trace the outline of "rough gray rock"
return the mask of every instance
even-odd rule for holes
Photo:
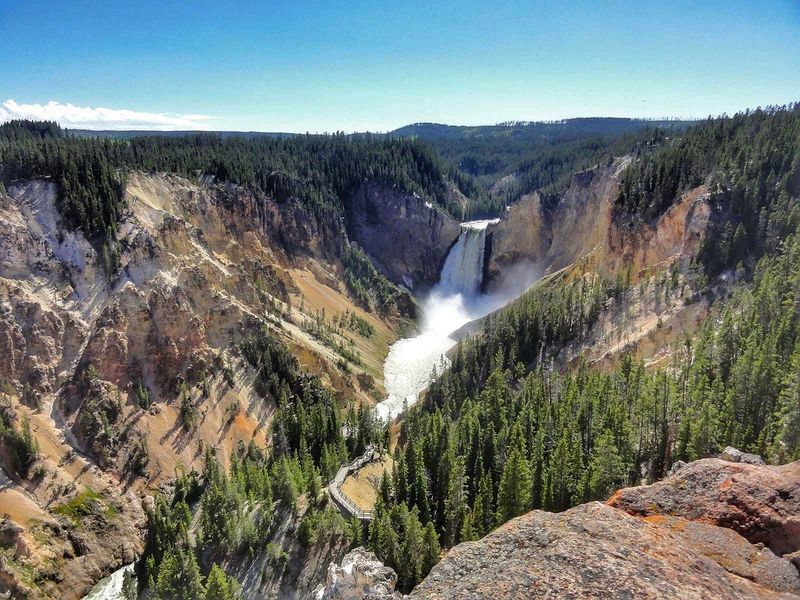
[[[769,588],[743,577],[746,568],[741,567],[741,575],[725,568],[683,536],[673,534],[670,529],[596,502],[582,505],[559,514],[534,511],[507,523],[478,542],[463,543],[450,550],[447,555],[412,593],[411,598],[455,599],[510,598],[663,598],[699,599],[799,598],[794,594]],[[779,584],[795,590],[796,583],[784,569],[782,573],[787,579],[775,577]],[[767,554],[764,560],[767,568],[771,568],[776,558]]]
[[[684,461],[678,460],[672,466],[669,472],[669,475],[673,475],[679,471],[681,469],[687,465]]]
[[[448,253],[460,234],[460,224],[434,205],[414,195],[374,184],[362,185],[352,196],[348,209],[349,231],[351,236],[376,262],[393,281],[413,289],[418,287],[435,283]]]
[[[588,503],[558,514],[535,511],[508,522],[479,541],[464,543],[452,549],[411,594],[412,598],[454,599],[511,598],[668,598],[697,599],[800,598],[800,461],[779,467],[705,459],[687,464],[658,484],[619,490],[606,504]]]
[[[742,452],[734,447],[728,446],[718,457],[720,460],[737,463],[741,463],[757,465],[764,465],[765,463],[761,456]]]
[[[374,553],[359,547],[345,555],[340,565],[333,564],[329,565],[326,585],[317,590],[316,595],[317,600],[399,600],[403,596],[394,590],[398,578],[394,570],[380,562]]]

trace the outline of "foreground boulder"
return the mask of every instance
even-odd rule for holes
[[[745,453],[733,447],[729,446],[717,457],[721,460],[738,463],[740,462],[749,464],[760,465],[766,465],[762,457],[755,454]]]
[[[534,511],[507,523],[478,542],[463,543],[453,548],[412,593],[411,598],[679,598],[685,599],[800,598],[800,586],[796,571],[787,585],[794,593],[771,589],[732,573],[668,529],[597,502],[582,505],[559,514]]]
[[[668,528],[672,534],[686,544],[696,549],[706,557],[715,561],[731,574],[747,579],[773,591],[783,592],[800,593],[800,574],[791,562],[777,556],[762,544],[751,544],[744,538],[732,530],[696,521],[690,521],[680,517],[662,516],[645,517],[648,523]]]
[[[620,490],[606,504],[591,502],[558,514],[534,511],[510,521],[477,542],[462,543],[452,549],[412,593],[411,598],[666,598],[697,599],[800,598],[800,575],[794,563],[800,539],[800,462],[778,467],[710,459],[687,464],[658,484]]]
[[[673,475],[653,485],[628,488],[618,491],[607,504],[638,516],[670,515],[732,529],[752,543],[763,543],[779,556],[788,555],[800,550],[800,461],[781,466],[765,466],[715,459],[704,459],[690,463]]]

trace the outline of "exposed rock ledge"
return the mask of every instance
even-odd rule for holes
[[[400,600],[403,595],[394,591],[397,580],[395,571],[378,560],[375,554],[359,546],[347,554],[343,559],[341,565],[329,564],[326,584],[317,590],[316,595],[317,600]]]
[[[477,542],[463,543],[452,549],[413,592],[411,598],[679,598],[683,599],[800,598],[800,576],[792,561],[800,547],[800,462],[774,467],[707,459],[693,462],[658,484],[621,490],[606,503],[588,503],[559,514],[534,511],[509,522]]]

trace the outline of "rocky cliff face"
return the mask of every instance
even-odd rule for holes
[[[266,598],[279,598],[283,600],[303,600],[313,597],[318,588],[326,579],[331,564],[343,559],[349,546],[349,539],[343,531],[327,531],[318,535],[311,545],[305,547],[298,530],[308,508],[303,497],[296,512],[279,505],[266,541],[264,550],[250,554],[235,553],[223,559],[225,571],[241,584],[241,600],[262,600]]]
[[[707,234],[712,214],[710,196],[702,185],[684,194],[654,223],[627,223],[614,218],[613,212],[621,176],[630,159],[621,158],[594,169],[575,174],[568,189],[553,207],[545,208],[538,194],[526,196],[509,209],[503,220],[489,228],[489,249],[486,262],[484,285],[487,292],[504,291],[516,264],[526,267],[523,272],[551,278],[601,277],[607,280],[635,284],[606,308],[583,339],[577,340],[562,351],[562,365],[584,359],[593,364],[612,363],[624,352],[631,352],[650,365],[667,360],[675,342],[693,331],[707,314],[708,303],[696,295],[689,267]]]
[[[630,267],[633,282],[651,269],[660,269],[677,260],[688,260],[694,256],[705,233],[710,214],[709,198],[703,185],[686,193],[654,224],[625,225],[614,221],[612,212],[619,190],[620,176],[631,159],[621,158],[601,167],[575,174],[567,191],[563,194],[554,208],[545,211],[537,194],[528,195],[511,207],[503,221],[492,229],[492,249],[487,268],[490,280],[498,280],[504,268],[519,261],[524,261],[534,265],[544,273],[552,273],[573,265],[596,269],[604,275],[613,277],[622,266]]]
[[[492,282],[497,282],[507,268],[522,263],[537,264],[545,256],[552,243],[550,220],[550,216],[544,209],[540,195],[534,193],[522,197],[519,201],[510,207],[499,223],[489,226],[487,235],[488,245],[484,278],[485,287],[492,288]]]
[[[102,576],[132,559],[142,550],[143,505],[149,494],[174,476],[176,465],[201,468],[201,444],[212,444],[224,463],[238,443],[266,445],[274,406],[252,390],[253,373],[238,354],[241,337],[265,327],[293,349],[303,365],[342,395],[369,403],[380,388],[380,359],[393,337],[392,322],[356,307],[343,286],[335,252],[343,237],[342,223],[319,223],[296,202],[279,203],[232,186],[193,182],[174,176],[131,173],[126,188],[127,211],[118,229],[121,271],[112,278],[103,271],[101,257],[80,232],[67,232],[59,224],[55,185],[45,180],[12,184],[0,202],[0,404],[0,409],[18,429],[26,416],[39,449],[37,460],[21,474],[15,469],[12,456],[0,456],[5,474],[0,492],[4,556],[0,564],[0,589],[20,596],[78,598]],[[343,372],[336,350],[302,330],[303,321],[324,309],[329,318],[351,310],[376,329],[369,339],[353,333],[355,348],[366,358],[363,365]],[[187,429],[180,421],[180,397],[187,397],[198,413],[194,424]]]
[[[505,524],[479,541],[463,543],[453,548],[412,593],[411,598],[684,598],[689,599],[800,598],[800,578],[795,561],[800,539],[800,462],[780,467],[731,463],[712,458],[693,462],[658,484],[620,490],[607,504],[589,503],[558,514],[534,511]]]
[[[435,283],[448,252],[457,239],[460,231],[459,223],[432,204],[415,195],[395,189],[390,190],[373,184],[364,184],[353,194],[348,211],[348,230],[353,240],[359,243],[384,273],[396,283],[413,289]]]

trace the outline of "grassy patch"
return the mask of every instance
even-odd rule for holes
[[[387,471],[391,474],[393,462],[392,458],[388,456],[378,461],[370,463],[355,473],[347,476],[344,481],[342,487],[342,491],[362,510],[373,510],[379,491],[380,483],[383,472]]]
[[[100,493],[88,487],[79,494],[67,502],[58,505],[54,507],[53,512],[68,517],[71,521],[77,525],[81,523],[82,519],[92,514],[100,514],[102,507]]]

